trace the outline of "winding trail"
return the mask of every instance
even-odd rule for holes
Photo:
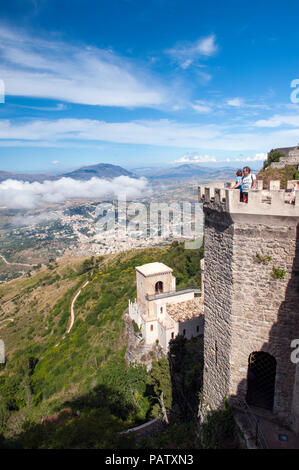
[[[5,264],[10,265],[21,266],[32,267],[36,265],[21,263],[12,263],[7,261],[5,257],[1,254],[0,253],[0,258],[2,258],[2,260],[3,260]]]
[[[67,335],[71,330],[73,326],[74,322],[74,305],[81,292],[83,288],[85,288],[89,281],[86,281],[82,286],[78,292],[76,294],[71,303],[71,309],[70,324],[66,332]]]
[[[7,322],[14,322],[14,319],[12,318],[7,318],[9,319],[4,319],[0,321],[0,328],[2,328],[2,323]]]
[[[70,323],[68,328],[66,332],[63,336],[62,339],[53,347],[58,347],[61,342],[65,337],[71,330],[73,326],[75,317],[74,314],[74,305],[82,290],[90,281],[86,281],[75,295],[72,300],[70,308]]]

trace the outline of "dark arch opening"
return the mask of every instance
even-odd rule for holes
[[[276,359],[268,353],[260,351],[261,352],[254,352],[250,354],[248,362],[247,389],[246,401],[250,405],[270,410],[273,410],[275,387],[276,365]]]
[[[155,285],[155,292],[156,294],[161,293],[163,293],[163,283],[162,281],[158,281]]]

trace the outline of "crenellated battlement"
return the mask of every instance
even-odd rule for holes
[[[232,184],[228,183],[226,188],[219,188],[212,186],[200,186],[198,189],[199,202],[204,204],[205,207],[222,212],[227,212],[231,214],[271,215],[274,216],[295,217],[299,217],[299,191],[297,191],[295,204],[289,204],[290,192],[280,189],[280,181],[270,181],[270,190],[262,189],[262,181],[257,181],[257,189],[250,191],[248,197],[248,203],[240,202],[240,193],[238,189],[229,189]]]

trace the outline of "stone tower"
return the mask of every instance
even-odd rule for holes
[[[264,411],[299,433],[299,366],[291,361],[291,342],[299,336],[299,193],[294,206],[286,203],[288,194],[281,190],[272,191],[258,190],[249,192],[249,204],[239,202],[239,190],[199,188],[199,201],[203,202],[205,218],[205,289],[204,304],[205,324],[204,337],[205,345],[204,394],[205,400],[213,409],[221,406],[226,396],[233,404],[239,399],[260,410]]]
[[[169,293],[175,291],[176,288],[175,283],[175,278],[172,274],[173,270],[164,264],[159,262],[155,262],[136,267],[137,298],[137,302],[141,310],[147,316],[151,316],[154,312],[152,311],[153,303],[148,301],[148,296],[151,296],[162,293]]]

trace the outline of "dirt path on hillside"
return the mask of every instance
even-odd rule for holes
[[[71,303],[70,316],[70,324],[66,332],[67,335],[71,330],[73,326],[75,317],[74,314],[74,305],[77,299],[81,293],[82,289],[86,287],[86,285],[90,282],[88,281],[87,280],[76,294],[73,299]]]
[[[12,318],[7,318],[9,319],[0,320],[0,328],[2,328],[2,323],[7,322],[14,322],[14,319]]]

